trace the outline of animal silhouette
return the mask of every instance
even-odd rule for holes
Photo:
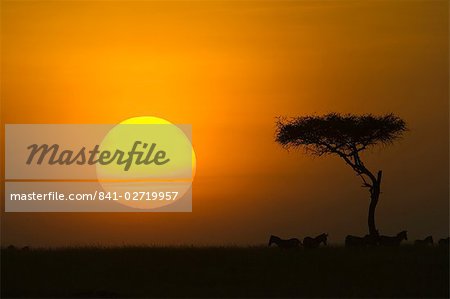
[[[446,238],[444,238],[440,239],[438,243],[440,245],[438,246],[445,247],[449,247],[450,239],[450,237]]]
[[[327,240],[328,234],[324,233],[314,238],[310,237],[305,237],[303,240],[303,246],[306,248],[318,248],[322,242],[326,247],[327,243]]]
[[[345,246],[348,247],[359,247],[376,246],[378,243],[378,236],[368,235],[363,236],[365,237],[361,237],[349,235],[345,238]]]
[[[399,246],[403,240],[407,240],[407,231],[403,231],[394,236],[379,236],[378,241],[379,239],[379,244],[383,246]]]
[[[296,248],[300,247],[301,243],[301,242],[299,239],[295,238],[293,238],[285,240],[271,234],[268,245],[270,247],[272,243],[274,243],[280,248],[287,249],[292,248]]]
[[[422,240],[416,240],[414,243],[415,245],[420,246],[432,246],[434,242],[432,236],[429,236],[424,239]]]
[[[365,235],[365,237],[364,238],[367,246],[375,246],[379,245],[379,238],[378,231],[376,231],[376,234],[372,234]]]

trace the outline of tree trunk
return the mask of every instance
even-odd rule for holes
[[[379,171],[377,177],[376,181],[373,182],[373,185],[370,193],[371,193],[370,205],[369,206],[368,221],[369,235],[376,236],[378,236],[378,231],[376,227],[375,218],[375,212],[377,204],[379,199],[381,182],[382,175],[382,171]]]

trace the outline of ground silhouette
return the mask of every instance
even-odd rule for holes
[[[398,297],[411,298],[449,298],[449,257],[448,248],[411,246],[366,248],[356,250],[330,246],[313,249],[282,250],[265,246],[244,248],[234,247],[128,247],[106,248],[97,247],[48,249],[31,248],[27,251],[2,249],[1,278],[2,285],[1,292],[2,298],[72,298],[76,297],[93,298],[105,297],[110,298],[178,298],[217,297],[302,298],[350,298]]]

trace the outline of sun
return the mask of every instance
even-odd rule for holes
[[[184,196],[191,196],[191,188],[196,169],[196,158],[190,137],[190,126],[182,125],[176,125],[165,119],[152,116],[141,116],[127,119],[112,127],[104,137],[100,145],[100,151],[119,152],[128,158],[124,163],[110,164],[96,164],[97,178],[105,192],[117,198],[117,202],[129,207],[141,209],[154,209],[169,205],[176,202],[152,198],[154,194],[160,194],[168,192],[176,192],[180,202]],[[163,154],[162,160],[169,162],[161,164],[153,163],[160,160],[154,158],[159,154]],[[125,162],[130,167],[124,167]],[[133,165],[128,164],[131,160]],[[135,194],[140,195],[135,198]]]
[[[159,117],[149,116],[137,116],[139,117],[135,117],[129,118],[119,123],[120,124],[157,124],[172,125],[174,124],[165,119]],[[195,175],[196,169],[196,157],[194,149],[192,147],[192,179]]]
[[[172,123],[162,118],[151,116],[138,116],[140,117],[135,117],[129,118],[119,123],[122,124],[172,124]]]

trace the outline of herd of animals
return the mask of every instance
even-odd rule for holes
[[[348,235],[345,239],[345,247],[360,247],[383,246],[399,246],[403,240],[407,240],[407,231],[403,231],[394,236],[372,235],[366,235],[363,237]],[[319,248],[322,243],[325,247],[327,243],[328,234],[323,233],[315,237],[305,237],[302,242],[297,238],[285,239],[272,235],[270,236],[268,245],[269,247],[274,244],[283,249],[304,247],[305,248]],[[413,245],[420,246],[434,246],[433,236],[429,236],[424,239],[415,241]],[[449,247],[450,237],[440,239],[438,243],[439,247]],[[29,251],[31,247],[27,246],[20,249],[10,244],[6,249],[15,251],[16,250]]]
[[[360,247],[383,246],[400,246],[402,241],[407,239],[407,231],[403,231],[394,236],[372,235],[367,235],[363,237],[348,235],[345,239],[345,247]],[[286,239],[282,239],[274,235],[270,236],[268,246],[275,244],[279,247],[284,249],[289,248],[297,248],[301,247],[308,248],[318,248],[322,244],[326,246],[328,235],[324,233],[315,237],[305,237],[302,241],[296,238]],[[413,245],[420,246],[434,246],[433,236],[429,236],[424,239],[415,241]],[[439,240],[438,245],[441,247],[448,247],[449,245],[450,237]]]

